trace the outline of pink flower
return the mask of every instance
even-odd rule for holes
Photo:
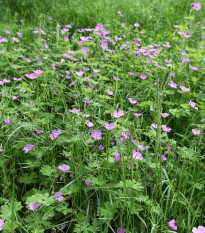
[[[35,130],[38,135],[42,135],[40,134],[44,132],[40,130],[36,130],[35,128]]]
[[[162,162],[167,160],[167,159],[163,153],[160,157],[160,153],[159,156],[160,158],[161,156],[161,160]]]
[[[118,118],[124,115],[124,114],[120,109],[119,111],[115,110],[113,114],[113,115],[114,118]],[[111,115],[112,117],[112,114]]]
[[[133,158],[137,160],[143,160],[142,154],[139,152],[135,152],[137,151],[133,150]]]
[[[93,68],[93,70],[96,74],[97,73],[101,71]]]
[[[177,84],[175,83],[170,79],[170,83],[167,84],[171,86],[169,87],[176,88],[177,88]]]
[[[136,100],[131,99],[133,98],[128,98],[128,100],[129,100],[131,104],[137,104],[139,102]]]
[[[170,115],[171,114],[165,113],[161,113],[161,116],[165,118],[166,117]]]
[[[140,117],[142,114],[135,113],[134,115],[137,117]]]
[[[61,130],[55,130],[55,128],[52,132],[54,133],[50,134],[50,137],[53,142],[54,140],[54,139],[58,137],[61,133]]]
[[[118,152],[114,152],[113,155],[115,156],[115,160],[118,162],[120,162],[120,156]]]
[[[70,170],[70,166],[69,166],[65,164],[63,164],[63,165],[58,167],[58,169],[64,172],[68,172]]]
[[[190,90],[191,89],[184,87],[186,86],[180,86],[181,90],[185,92],[189,92]]]
[[[97,140],[101,140],[102,138],[102,132],[97,130],[96,128],[91,134],[92,137]]]
[[[11,123],[11,120],[6,119],[5,121],[4,119],[4,123],[8,125],[9,124]]]
[[[139,27],[140,25],[137,23],[134,24],[135,27]]]
[[[170,128],[167,128],[166,125],[162,125],[161,127],[164,132],[169,132],[173,129]]]
[[[198,107],[196,107],[196,103],[191,101],[190,99],[189,104],[190,106],[195,109],[198,110]]]
[[[121,135],[125,137],[127,139],[129,139],[130,134],[129,130],[127,131],[122,131]]]
[[[117,126],[113,123],[109,123],[111,124],[106,123],[104,126],[107,130],[111,130],[115,128]]]
[[[5,220],[0,219],[0,231],[4,230],[2,229],[4,228],[2,228],[5,222],[3,221]]]
[[[75,73],[79,76],[83,76],[84,72],[81,70]]]
[[[191,7],[192,5],[194,9],[195,10],[197,11],[201,9],[201,4],[199,3],[191,3]]]
[[[145,147],[142,145],[141,146],[138,140],[137,142],[138,146],[138,149],[141,151],[143,151],[147,148]]]
[[[200,135],[200,130],[192,129],[192,133],[195,135]]]
[[[191,66],[189,67],[193,70],[198,70],[198,67],[195,67]]]
[[[85,181],[86,185],[88,186],[92,186],[92,183],[88,181]]]
[[[36,147],[36,145],[27,144],[26,147],[25,147],[22,149],[26,152],[24,153],[28,153],[33,147]]]
[[[140,77],[140,78],[144,80],[148,77],[144,74],[141,74]]]
[[[68,110],[71,112],[75,114],[76,114],[81,110],[79,110],[75,108],[71,109],[73,110]]]
[[[26,74],[26,78],[27,76],[28,78],[33,80],[34,79],[38,78],[39,75],[35,73],[31,73],[30,75]]]
[[[88,120],[87,119],[85,123],[89,128],[93,126],[94,126],[94,124]]]
[[[117,233],[125,233],[126,231],[124,228],[120,229],[119,227],[117,230]]]
[[[205,227],[203,226],[198,226],[198,230],[195,226],[192,230],[192,233],[205,233]]]
[[[169,223],[168,221],[168,225],[172,230],[176,231],[177,230],[177,226],[175,224],[175,219],[171,220]]]
[[[188,58],[182,58],[182,63],[189,62],[190,62],[190,59]]]
[[[98,148],[101,150],[104,150],[104,148],[101,144]]]
[[[122,14],[119,10],[118,13],[121,17],[124,17],[124,15],[122,15]]]
[[[61,196],[63,194],[60,192],[56,192],[55,195],[55,199],[59,201],[60,203],[64,198],[65,197]]]
[[[42,70],[35,70],[37,71],[33,70],[34,73],[39,75],[43,73],[45,72]]]
[[[153,124],[155,123],[151,124],[152,127],[156,129],[158,127],[157,124]]]
[[[108,90],[106,90],[106,91],[108,95],[113,95],[113,92]]]
[[[29,209],[33,210],[38,209],[36,208],[40,205],[39,204],[38,202],[34,202],[29,205],[31,207]]]

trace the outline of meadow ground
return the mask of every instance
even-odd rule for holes
[[[57,0],[0,0],[0,169],[0,232],[33,232],[116,233],[205,233],[205,199],[204,195],[205,173],[204,147],[205,111],[205,1],[196,2],[179,0],[120,0]]]

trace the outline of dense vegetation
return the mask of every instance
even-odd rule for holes
[[[0,101],[0,189],[0,231],[7,232],[74,232],[161,233],[175,232],[186,233],[205,233],[204,189],[205,177],[204,147],[205,111],[205,66],[204,41],[205,37],[204,0],[197,4],[191,1],[171,0],[146,1],[128,0],[77,0],[73,1],[55,0],[0,0]]]

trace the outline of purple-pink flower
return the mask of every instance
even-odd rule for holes
[[[88,186],[92,186],[92,183],[88,181],[85,181],[86,185]]]
[[[22,149],[26,152],[24,153],[28,153],[33,147],[36,147],[36,145],[27,144],[26,147],[25,147]]]
[[[111,130],[115,128],[117,126],[113,123],[109,123],[111,124],[106,123],[104,126],[107,130]]]
[[[43,133],[43,131],[35,129],[35,130],[38,135],[42,135],[40,134]]]
[[[162,153],[160,157],[160,153],[159,156],[160,158],[161,156],[161,160],[162,162],[167,160],[166,156],[163,154]]]
[[[170,79],[170,83],[167,84],[171,86],[169,87],[176,88],[177,88],[177,84],[175,83]]]
[[[200,135],[200,130],[192,129],[192,133],[195,135]]]
[[[144,80],[148,77],[144,74],[141,74],[140,77],[140,78]]]
[[[129,130],[127,131],[122,131],[121,135],[125,137],[127,139],[129,139],[130,134]]]
[[[55,139],[56,138],[61,134],[61,130],[55,130],[55,128],[52,132],[54,133],[50,134],[50,137],[53,142]]]
[[[174,231],[178,230],[177,229],[177,226],[175,224],[175,219],[171,220],[169,223],[168,221],[168,226]]]
[[[64,172],[68,172],[70,170],[70,166],[69,166],[65,164],[63,164],[63,165],[58,167],[58,169]]]
[[[2,229],[4,228],[2,228],[5,222],[3,221],[5,220],[0,219],[0,231],[4,230]]]
[[[189,104],[190,106],[195,109],[198,110],[198,107],[196,107],[196,103],[191,101],[190,99]]]
[[[169,132],[173,129],[166,127],[166,125],[162,125],[161,127],[164,132]]]
[[[4,123],[8,125],[9,124],[11,123],[11,120],[6,119],[5,121],[4,119]]]
[[[129,100],[131,104],[137,104],[139,102],[136,100],[131,99],[133,98],[128,98],[128,100]]]
[[[114,152],[113,155],[115,156],[115,160],[118,162],[120,162],[120,156],[118,152]]]
[[[104,148],[101,144],[98,148],[101,150],[104,150]]]
[[[155,123],[151,124],[152,127],[156,129],[158,127],[157,124],[153,124]]]
[[[81,110],[79,110],[75,108],[74,108],[71,110],[68,111],[71,112],[75,114],[76,114]]]
[[[191,7],[192,5],[194,9],[195,10],[197,11],[201,9],[201,4],[199,3],[191,3]]]
[[[161,113],[161,116],[165,118],[166,117],[170,115],[171,114],[165,113]]]
[[[192,233],[205,233],[205,227],[203,226],[198,226],[198,228],[194,227],[192,230]]]
[[[65,197],[61,196],[63,194],[60,192],[56,192],[55,195],[55,199],[59,201],[60,203],[64,198]]]
[[[113,92],[108,90],[106,90],[106,91],[108,95],[112,95],[113,97]]]
[[[134,113],[134,115],[137,117],[139,117],[143,114]]]
[[[184,87],[186,86],[180,86],[181,90],[185,92],[189,92],[190,90],[191,89]]]
[[[102,138],[102,132],[97,130],[96,128],[91,134],[92,137],[96,140],[101,140]]]
[[[87,119],[85,123],[89,128],[93,126],[94,126],[94,124],[88,120]]]
[[[118,118],[124,115],[123,111],[119,110],[120,111],[115,110],[114,111],[113,116],[111,113],[111,116],[115,117],[113,118]]]
[[[38,209],[36,208],[40,205],[39,204],[38,202],[34,202],[29,205],[31,207],[29,209],[33,210]]]
[[[142,145],[141,146],[138,140],[137,142],[138,148],[140,151],[143,151],[147,148],[145,147]]]
[[[119,227],[117,230],[117,233],[125,233],[126,231],[124,228],[120,229]]]
[[[133,158],[137,160],[143,160],[142,154],[139,152],[135,152],[137,151],[133,150]]]

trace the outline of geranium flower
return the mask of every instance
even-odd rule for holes
[[[54,133],[50,134],[50,137],[53,142],[54,140],[54,139],[58,137],[61,133],[61,130],[55,130],[55,128],[52,132]]]
[[[108,90],[106,90],[106,91],[108,95],[113,95],[113,92]]]
[[[193,70],[198,70],[198,67],[195,67],[191,66],[189,67]]]
[[[133,98],[128,98],[129,102],[132,104],[137,104],[139,102],[136,100],[131,99]]]
[[[85,123],[89,128],[93,126],[94,126],[94,124],[88,120],[87,119]]]
[[[120,111],[115,110],[112,116],[112,113],[111,116],[115,117],[113,118],[118,118],[124,115],[123,111],[119,110]]]
[[[121,135],[125,137],[127,139],[129,139],[130,134],[129,130],[127,131],[122,131]]]
[[[97,130],[96,128],[91,134],[92,137],[97,140],[101,140],[102,138],[102,132]]]
[[[175,83],[170,79],[170,83],[167,84],[171,86],[169,87],[176,88],[177,88],[177,84]]]
[[[38,78],[39,75],[36,73],[31,73],[30,75],[26,74],[26,78],[27,76],[28,78],[33,80],[34,79]]]
[[[92,186],[92,183],[88,181],[85,181],[86,185],[88,186]]]
[[[44,132],[40,130],[38,130],[35,128],[36,133],[39,135],[42,135],[40,134]]]
[[[2,228],[5,222],[3,221],[5,220],[0,219],[0,231],[4,230],[2,229],[4,228]]]
[[[109,123],[111,124],[106,123],[104,126],[107,130],[111,130],[115,128],[117,126],[113,123]]]
[[[143,160],[142,154],[139,152],[135,152],[137,151],[133,150],[133,158],[137,160]]]
[[[175,219],[171,220],[169,223],[168,221],[168,226],[174,231],[178,230],[177,229],[177,226],[175,224]]]
[[[205,233],[205,227],[203,226],[198,226],[198,230],[195,226],[192,230],[192,233]]]
[[[144,80],[148,77],[144,74],[141,74],[140,77],[140,78]]]
[[[192,129],[192,133],[195,135],[200,135],[200,130]]]
[[[182,63],[189,62],[190,62],[190,59],[188,58],[182,58]]]
[[[75,114],[76,114],[81,110],[79,110],[75,108],[71,109],[73,110],[68,110],[71,112]]]
[[[56,192],[55,195],[55,199],[59,201],[60,203],[64,198],[65,197],[61,196],[63,194],[60,192]]]
[[[162,160],[162,162],[167,160],[167,159],[164,154],[161,154],[161,156],[160,155],[159,153],[159,157],[161,157],[161,162]]]
[[[93,70],[96,74],[97,73],[101,71],[93,68]]]
[[[164,132],[169,132],[173,129],[166,127],[166,125],[162,125],[161,127]]]
[[[137,117],[139,117],[143,114],[134,113],[134,115]]]
[[[153,124],[155,123],[151,124],[152,127],[156,129],[158,127],[157,124]]]
[[[58,167],[58,169],[64,172],[68,172],[70,170],[70,166],[69,166],[65,164],[63,164],[63,165]]]
[[[122,14],[119,10],[118,13],[121,17],[124,17],[124,15],[122,15]]]
[[[101,144],[98,148],[101,150],[104,150],[104,148]]]
[[[84,72],[81,70],[75,73],[79,76],[83,76]]]
[[[138,149],[142,151],[143,151],[147,148],[142,145],[140,145],[139,141],[137,141]]]
[[[114,152],[113,155],[115,156],[115,160],[118,162],[120,162],[120,156],[118,152]]]
[[[22,149],[26,152],[24,153],[28,153],[33,147],[36,147],[36,145],[27,144],[26,147],[25,147]]]
[[[191,3],[191,7],[192,5],[194,9],[195,10],[197,11],[201,9],[201,4],[199,3]]]
[[[195,109],[198,110],[198,107],[196,107],[196,103],[191,101],[190,99],[189,104],[190,106]]]
[[[137,23],[134,24],[135,27],[139,27],[141,25]]]
[[[171,114],[165,113],[161,113],[161,116],[165,118],[166,117],[170,115]]]
[[[117,233],[125,233],[126,231],[124,228],[120,229],[119,227],[117,230]]]
[[[8,125],[9,124],[11,123],[11,120],[6,119],[5,121],[4,119],[4,123]]]
[[[33,210],[38,209],[36,208],[40,205],[39,204],[38,202],[34,202],[29,205],[31,207],[29,209]]]
[[[189,92],[190,90],[191,89],[184,87],[186,86],[180,86],[181,90],[185,92]]]

